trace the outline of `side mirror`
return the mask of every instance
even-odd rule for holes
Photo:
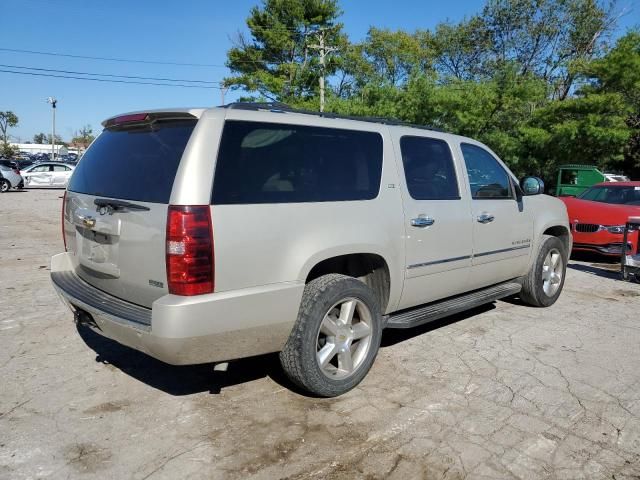
[[[544,183],[539,177],[525,177],[520,181],[520,185],[524,195],[528,196],[532,195],[536,195],[544,193]]]

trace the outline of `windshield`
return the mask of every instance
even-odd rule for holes
[[[640,205],[640,186],[599,186],[595,187],[591,187],[578,196],[580,199],[612,204],[629,205]]]

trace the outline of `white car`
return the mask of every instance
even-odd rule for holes
[[[23,179],[17,170],[7,167],[3,165],[0,165],[0,192],[4,193],[12,188],[21,188],[22,182],[23,184]]]
[[[75,166],[58,162],[46,162],[32,165],[21,171],[25,186],[30,188],[37,187],[47,187],[66,188]]]

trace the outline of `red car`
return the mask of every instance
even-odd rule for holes
[[[566,205],[573,237],[573,251],[591,251],[606,255],[621,256],[624,226],[630,216],[640,216],[640,181],[634,182],[610,182],[597,184],[589,188],[577,197],[560,197]],[[637,253],[639,247],[638,232],[629,235],[627,247],[628,253]]]

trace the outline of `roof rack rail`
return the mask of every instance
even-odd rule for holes
[[[282,112],[312,115],[324,118],[330,118],[360,121],[374,123],[397,126],[402,126],[440,132],[444,132],[444,130],[434,127],[424,125],[414,124],[395,119],[383,117],[352,116],[339,114],[330,112],[320,112],[294,108],[286,104],[278,102],[234,102],[222,106],[222,108],[255,111],[262,110],[274,112]]]

